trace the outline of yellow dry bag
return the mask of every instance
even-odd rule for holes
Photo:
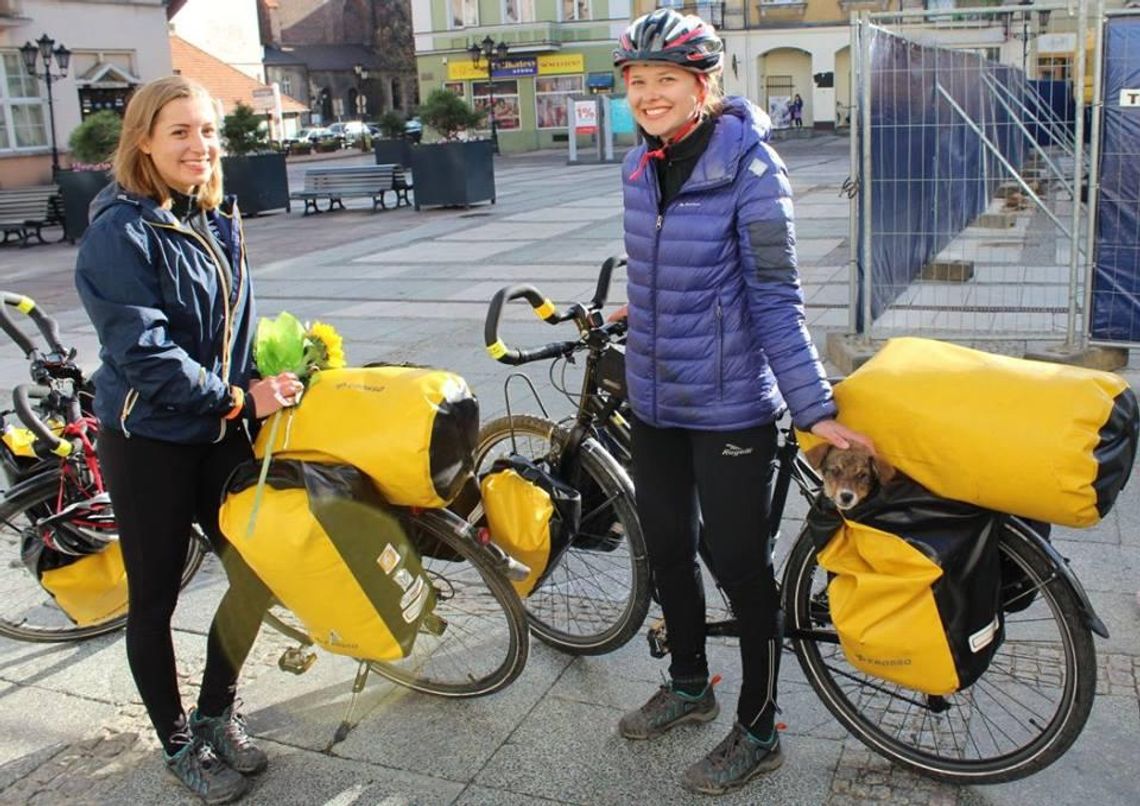
[[[420,625],[434,607],[435,593],[420,564],[419,557],[397,518],[380,508],[383,504],[368,478],[353,467],[273,459],[256,513],[257,483],[261,462],[245,462],[232,473],[218,517],[225,537],[283,605],[293,612],[304,624],[313,640],[328,651],[368,660],[391,661],[408,655]],[[255,519],[250,533],[251,513]]]
[[[27,531],[21,549],[21,556],[26,567],[36,575],[44,589],[50,593],[61,610],[77,625],[82,627],[101,623],[125,614],[128,608],[128,585],[119,542],[106,532],[102,540],[96,541],[78,532],[72,532],[68,542],[72,549],[87,551],[82,554],[64,553],[46,543],[37,529]],[[55,525],[55,531],[72,528],[65,521]]]
[[[1113,373],[996,355],[928,339],[899,338],[890,340],[878,354],[834,388],[840,422],[871,437],[880,456],[937,495],[1028,518],[1076,527],[1093,525],[1107,513],[1130,475],[1136,451],[1138,427],[1137,399],[1125,381]],[[804,434],[801,444],[809,449],[819,438]]]
[[[374,481],[388,502],[399,506],[442,507],[455,497],[472,472],[479,417],[477,401],[464,380],[458,375],[440,370],[400,365],[326,370],[316,374],[300,405],[280,412],[275,430],[268,422],[260,431],[254,450],[259,459],[270,447],[275,458],[353,465]],[[269,445],[270,434],[275,431],[273,445]]]
[[[513,455],[495,461],[479,483],[491,540],[518,561],[528,566],[530,573],[523,580],[512,580],[512,584],[521,597],[529,596],[551,572],[578,531],[581,518],[581,497],[575,489],[557,479],[537,464],[519,455]]]

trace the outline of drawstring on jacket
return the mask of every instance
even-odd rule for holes
[[[663,160],[666,156],[668,149],[685,138],[702,122],[703,118],[699,116],[688,120],[678,131],[675,137],[663,142],[659,148],[652,150],[648,150],[642,156],[637,167],[631,174],[630,179],[635,181],[644,171],[651,159]]]

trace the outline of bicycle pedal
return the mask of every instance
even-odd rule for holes
[[[448,624],[446,620],[434,613],[429,613],[422,618],[420,625],[420,631],[439,637],[444,634],[447,628]]]
[[[317,655],[312,652],[306,652],[302,647],[294,647],[285,650],[277,662],[280,670],[297,675],[304,674],[317,661]]]
[[[651,656],[655,658],[662,658],[669,654],[666,626],[663,619],[657,619],[647,632],[647,639]]]

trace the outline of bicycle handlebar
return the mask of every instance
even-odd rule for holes
[[[0,327],[20,348],[24,353],[26,358],[31,358],[36,349],[24,333],[14,324],[6,308],[11,307],[32,318],[52,353],[65,354],[65,350],[60,341],[58,322],[43,313],[32,299],[26,296],[7,292],[0,292],[0,300],[4,303],[0,308]]]
[[[37,440],[43,442],[50,453],[62,457],[68,456],[73,450],[71,443],[56,436],[36,414],[31,405],[29,398],[44,399],[53,393],[43,387],[24,384],[14,387],[12,393],[15,412],[23,424],[36,436]],[[77,413],[72,411],[73,417]]]
[[[609,258],[603,263],[593,298],[588,309],[576,303],[565,311],[560,311],[553,302],[531,284],[517,284],[501,289],[492,297],[485,322],[484,334],[486,349],[495,360],[508,365],[517,365],[571,354],[581,344],[581,340],[574,340],[550,343],[540,348],[525,350],[508,348],[499,336],[499,328],[504,304],[516,299],[526,299],[538,317],[549,324],[556,324],[574,319],[584,334],[587,328],[596,326],[601,322],[600,315],[595,323],[592,316],[605,305],[609,291],[613,270],[618,267],[626,265],[627,258],[623,255]]]

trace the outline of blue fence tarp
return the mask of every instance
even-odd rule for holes
[[[872,235],[872,318],[877,318],[911,283],[923,267],[984,210],[998,185],[1009,174],[960,113],[938,92],[941,86],[1015,169],[1019,169],[1025,156],[1026,136],[997,98],[999,93],[1019,116],[1026,92],[1026,82],[1020,70],[983,59],[976,54],[921,45],[872,26],[870,78],[871,83]],[[993,81],[1006,89],[995,92],[986,81]],[[858,330],[865,330],[860,302]]]
[[[1096,341],[1140,342],[1140,106],[1122,105],[1122,91],[1140,89],[1140,18],[1115,18],[1106,23],[1104,47],[1103,94],[1103,115],[1095,259],[1089,336]]]
[[[1044,145],[1056,141],[1063,131],[1072,139],[1075,132],[1075,100],[1072,95],[1071,84],[1066,81],[1042,80],[1029,80],[1027,84],[1032,93],[1027,93],[1025,103],[1028,114],[1027,127],[1038,143]]]

